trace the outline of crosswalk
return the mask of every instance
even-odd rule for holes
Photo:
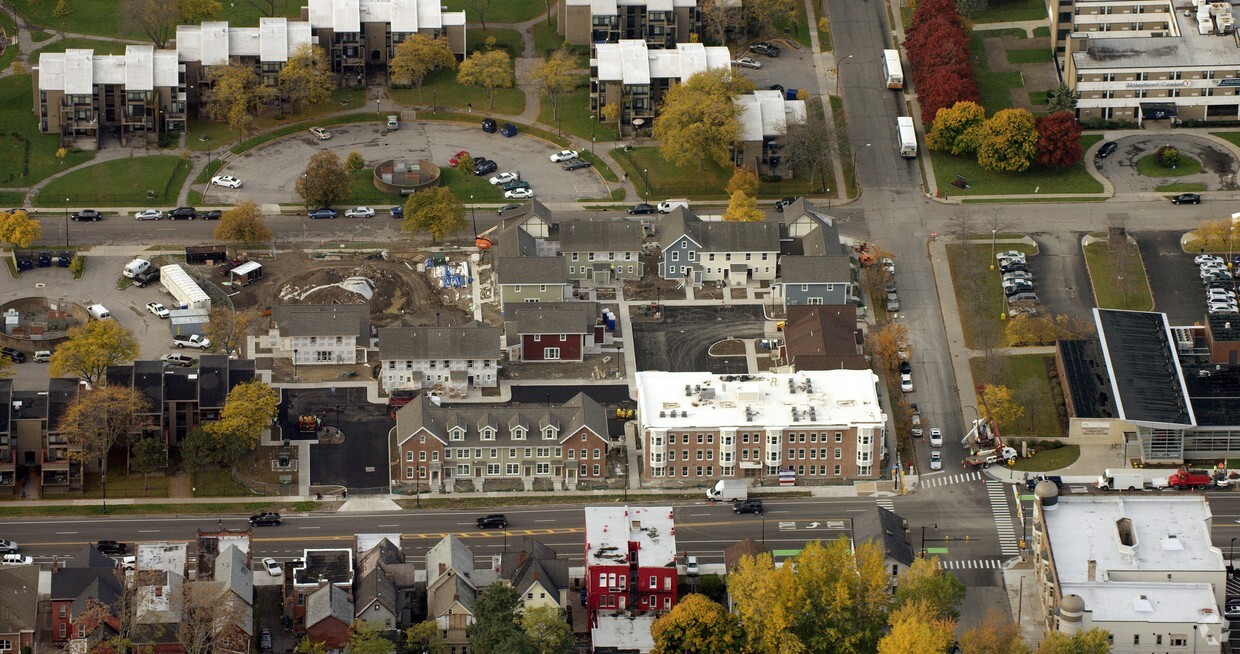
[[[877,497],[876,500],[876,504],[881,507],[889,511],[895,512],[894,503],[894,498],[888,497]]]
[[[982,473],[978,470],[969,472],[949,475],[945,476],[923,477],[919,480],[919,485],[923,488],[932,488],[961,483],[970,482],[976,482],[982,479]]]
[[[986,485],[989,499],[1000,542],[1001,554],[1006,557],[1019,555],[1020,551],[1019,546],[1014,530],[1012,514],[1009,508],[1008,497],[1010,486],[993,480],[987,480]]]
[[[975,559],[971,560],[943,560],[939,562],[944,570],[971,570],[1000,569],[1002,565],[1001,561],[997,559]]]

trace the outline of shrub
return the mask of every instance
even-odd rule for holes
[[[1177,148],[1167,145],[1165,145],[1158,148],[1156,152],[1156,160],[1163,168],[1176,168],[1180,162],[1181,156]]]
[[[76,255],[71,259],[70,270],[73,275],[74,279],[79,279],[83,276],[84,270],[84,256]]]

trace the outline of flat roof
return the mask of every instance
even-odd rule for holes
[[[1128,36],[1111,38],[1107,35],[1124,34],[1124,31],[1097,32],[1075,32],[1089,37],[1085,50],[1072,53],[1074,64],[1078,70],[1126,68],[1139,69],[1166,69],[1173,70],[1193,66],[1207,66],[1214,68],[1240,66],[1240,48],[1232,36],[1213,33],[1200,34],[1198,12],[1185,16],[1183,10],[1189,7],[1179,7],[1170,12],[1178,35],[1158,36]],[[1209,15],[1210,4],[1201,8]],[[1149,14],[1159,17],[1163,14]]]
[[[1233,426],[1240,425],[1240,366],[1221,364],[1185,366],[1184,379],[1198,426]]]
[[[1062,364],[1075,417],[1086,418],[1115,418],[1118,414],[1105,356],[1097,338],[1085,339],[1061,340],[1057,342],[1059,358]]]
[[[1063,596],[1074,594],[1082,598],[1086,610],[1092,614],[1092,622],[1133,622],[1148,623],[1217,624],[1222,620],[1211,583],[1178,583],[1114,582],[1102,584],[1094,582],[1072,582],[1059,584]]]
[[[636,615],[618,614],[602,614],[595,617],[595,623],[591,628],[591,642],[595,648],[614,648],[610,651],[637,652],[651,652],[655,646],[651,629],[657,616],[649,613]]]
[[[1095,322],[1111,379],[1111,384],[1120,419],[1167,425],[1187,426],[1196,424],[1183,380],[1176,349],[1165,314],[1154,312],[1125,311],[1094,308]]]
[[[639,567],[675,567],[676,546],[673,507],[587,506],[585,510],[585,538],[587,545],[585,565],[625,565],[630,542],[637,543]]]
[[[637,39],[624,39],[616,43],[600,43],[595,45],[595,55],[590,64],[597,69],[596,78],[601,81],[619,81],[626,85],[649,85],[652,79],[675,79],[683,82],[693,75],[711,68],[730,68],[731,54],[725,46],[705,46],[699,43],[680,43],[673,49],[649,49],[645,41]]]

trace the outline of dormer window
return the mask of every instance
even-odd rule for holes
[[[495,429],[491,427],[485,427],[480,430],[482,440],[490,441],[495,439]]]
[[[463,441],[465,434],[465,430],[459,427],[455,427],[449,430],[449,434],[450,440],[455,441]]]
[[[543,438],[547,440],[551,440],[557,438],[557,431],[555,427],[549,426],[543,429]]]

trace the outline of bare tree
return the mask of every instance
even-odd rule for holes
[[[483,30],[487,29],[485,21],[485,14],[489,9],[493,0],[464,0],[465,7],[477,14],[480,23]]]
[[[247,635],[242,627],[250,622],[243,600],[219,581],[200,581],[183,583],[181,597],[181,615],[176,634],[177,640],[185,649],[186,654],[238,653],[246,652]]]
[[[181,17],[181,11],[178,3],[165,0],[124,0],[120,6],[118,12],[125,24],[130,30],[140,32],[152,41],[156,49],[164,49],[175,34],[177,24]]]
[[[700,4],[700,11],[704,35],[721,45],[726,44],[726,39],[729,28],[735,28],[743,25],[743,9],[741,3],[724,0],[703,0]]]
[[[815,101],[807,114],[805,123],[790,127],[784,141],[784,153],[793,169],[799,172],[809,173],[811,186],[816,176],[820,182],[823,193],[829,192],[828,177],[833,179],[832,156],[837,137],[834,126],[826,120],[820,101]]]

